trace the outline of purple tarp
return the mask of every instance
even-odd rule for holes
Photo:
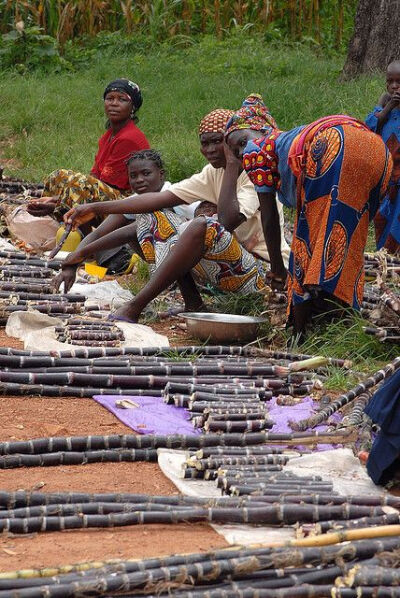
[[[268,417],[275,423],[271,430],[272,433],[293,433],[288,421],[300,422],[298,421],[309,418],[319,407],[318,401],[314,401],[311,396],[301,397],[301,402],[297,404],[289,406],[282,406],[277,404],[277,396],[268,401]],[[341,419],[341,415],[335,412],[329,419],[329,423],[338,423]],[[328,430],[329,425],[323,424],[312,429],[316,431],[321,432]],[[318,444],[318,450],[330,450],[334,445],[326,444]],[[299,440],[299,448],[301,444],[301,440]],[[305,446],[301,448],[307,450]]]
[[[159,435],[180,434],[187,435],[200,434],[199,430],[195,428],[189,420],[189,413],[185,409],[165,404],[162,398],[147,396],[96,395],[92,398],[112,413],[122,422],[136,432],[142,434],[152,434]],[[127,409],[116,406],[116,402],[126,399],[128,399],[139,406]]]
[[[200,434],[200,430],[192,425],[189,412],[185,409],[165,404],[161,397],[140,396],[96,395],[92,398],[112,413],[121,421],[133,430],[141,434],[154,434],[158,435],[179,434],[187,435]],[[278,406],[276,396],[267,402],[268,410],[268,417],[275,423],[270,432],[277,433],[291,433],[292,431],[288,423],[290,420],[299,421],[309,417],[318,407],[318,402],[313,401],[311,397],[302,397],[301,403],[290,406]],[[139,406],[127,409],[116,406],[117,401],[128,399]],[[327,430],[328,425],[319,425],[314,430],[321,432]],[[320,444],[317,449],[324,450],[331,449],[332,445]],[[340,414],[335,414],[331,417],[331,421],[339,422],[341,418]],[[299,447],[301,442],[299,439]]]

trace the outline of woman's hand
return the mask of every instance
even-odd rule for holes
[[[273,273],[272,271],[268,271],[265,276],[266,284],[272,288],[273,290],[280,291],[286,290],[287,286],[287,273],[286,269],[278,273]]]
[[[224,141],[223,145],[226,162],[227,165],[235,165],[238,170],[242,169],[242,159],[237,158],[228,145],[224,139]]]
[[[71,288],[75,282],[77,269],[77,265],[65,265],[63,264],[61,272],[55,277],[53,281],[53,285],[55,292],[59,291],[61,284],[65,285],[64,286],[64,293],[68,293]]]
[[[64,216],[64,221],[67,225],[72,224],[73,230],[82,225],[89,222],[98,216],[100,211],[99,204],[93,203],[95,204],[88,204],[78,205],[70,209]]]
[[[28,213],[36,217],[41,217],[52,214],[57,206],[57,197],[43,197],[36,199],[32,200],[28,203],[27,208]]]

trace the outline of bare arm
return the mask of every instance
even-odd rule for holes
[[[394,92],[393,96],[385,97],[390,94],[385,94],[381,97],[380,102],[383,107],[382,111],[375,113],[378,122],[376,131],[378,135],[379,134],[388,118],[390,113],[394,108],[398,108],[400,105],[400,92]]]
[[[106,234],[103,236],[94,240],[83,247],[79,246],[76,251],[68,255],[64,262],[66,265],[79,264],[87,258],[92,256],[99,251],[118,247],[132,241],[132,239],[136,237],[137,227],[135,222],[123,226]]]
[[[185,203],[170,191],[164,191],[153,193],[145,193],[138,196],[133,196],[120,200],[79,205],[71,209],[65,215],[63,220],[67,223],[71,223],[76,227],[91,220],[97,216],[104,216],[110,214],[118,214],[129,213],[136,214],[153,212],[165,208],[170,208]]]
[[[274,192],[267,192],[265,193],[258,193],[260,204],[261,215],[264,234],[271,265],[271,273],[285,280],[287,273],[284,264],[281,252],[281,231],[278,211]]]
[[[237,228],[240,224],[246,220],[245,216],[240,212],[240,208],[237,196],[237,180],[242,168],[241,163],[234,155],[226,144],[224,145],[226,160],[226,164],[219,197],[217,209],[219,222],[223,225],[225,229],[231,232]]]

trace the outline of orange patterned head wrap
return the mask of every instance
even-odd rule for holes
[[[241,108],[233,114],[226,126],[225,136],[228,136],[233,131],[241,129],[252,129],[261,131],[268,128],[277,128],[276,122],[269,111],[260,94],[253,93],[246,98],[243,103]]]
[[[234,112],[233,110],[223,109],[216,109],[206,115],[201,121],[199,127],[199,135],[202,135],[204,133],[224,133],[226,125],[229,119],[233,116]]]

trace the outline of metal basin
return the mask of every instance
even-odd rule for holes
[[[268,321],[267,318],[217,313],[185,312],[178,315],[186,320],[187,326],[187,332],[192,336],[202,340],[208,340],[215,343],[238,342],[248,342],[256,339],[260,328],[261,324]]]

